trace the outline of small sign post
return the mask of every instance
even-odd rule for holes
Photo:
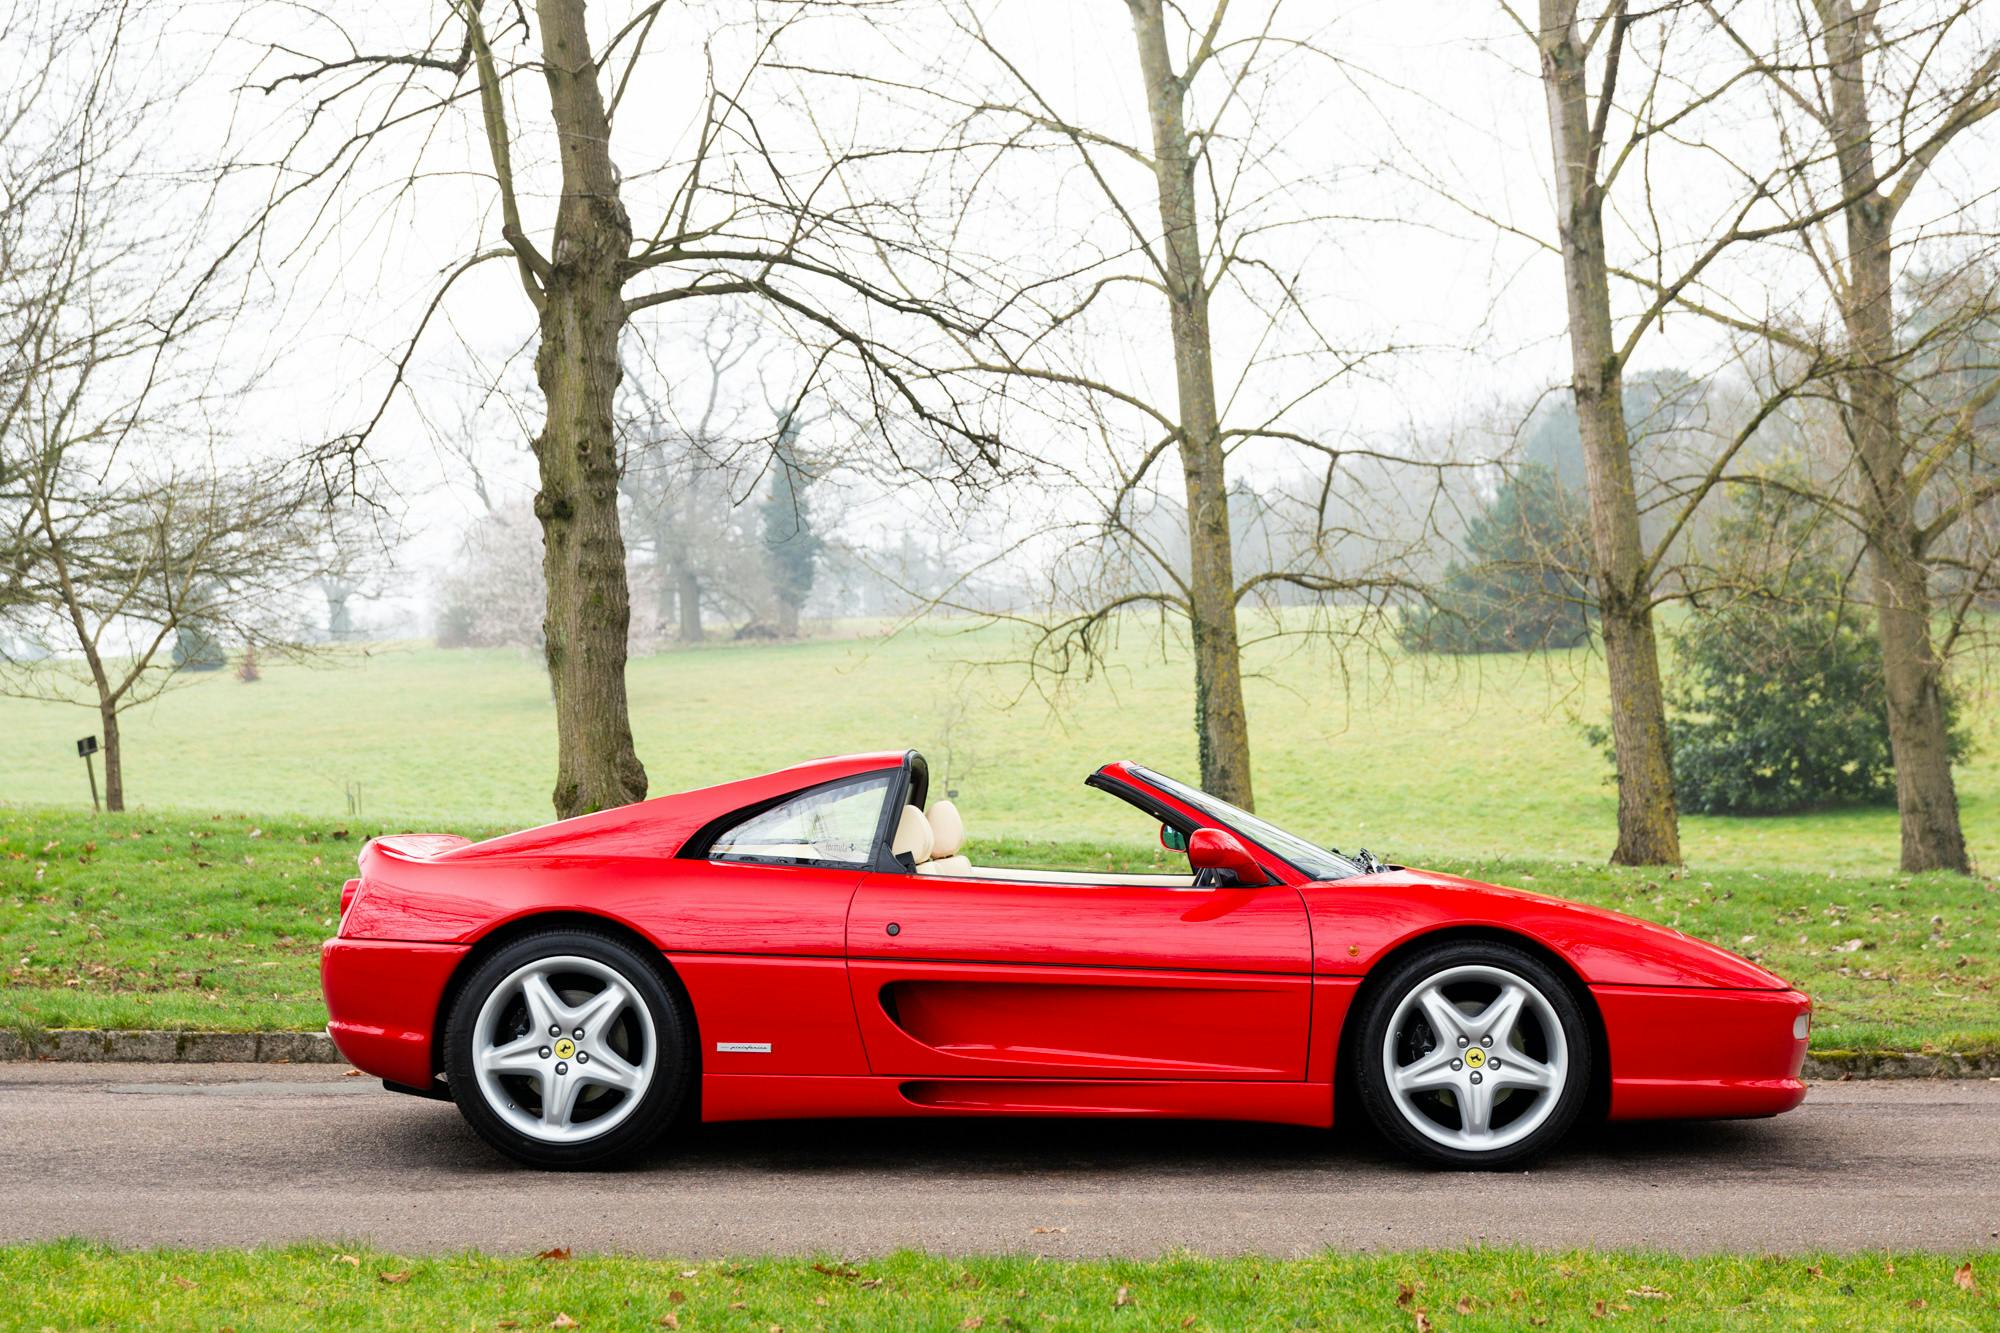
[[[90,785],[94,811],[101,811],[92,757],[98,752],[99,746],[98,738],[93,735],[77,740],[76,745],[78,755],[85,759]]]

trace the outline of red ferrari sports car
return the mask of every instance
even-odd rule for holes
[[[514,1158],[543,1168],[605,1164],[642,1150],[683,1114],[707,1121],[792,1117],[953,1115],[1162,1116],[1263,1120],[1326,1127],[1359,1109],[1393,1142],[1418,1158],[1459,1167],[1501,1167],[1550,1147],[1585,1114],[1617,1119],[1772,1116],[1799,1104],[1811,1001],[1762,968],[1676,930],[1559,899],[1339,854],[1136,763],[1108,763],[1086,781],[1160,826],[1161,841],[1188,859],[1184,875],[1032,870],[974,865],[963,852],[966,825],[950,801],[929,801],[927,765],[915,751],[838,757],[473,843],[456,836],[384,836],[367,844],[322,957],[330,1034],[347,1059],[396,1090],[453,1100],[480,1135]]]

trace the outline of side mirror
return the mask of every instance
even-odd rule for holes
[[[1254,886],[1268,883],[1268,877],[1259,863],[1233,834],[1219,829],[1201,828],[1188,837],[1188,854],[1190,862],[1197,872],[1197,882],[1216,886],[1225,885]]]
[[[1177,852],[1186,852],[1189,844],[1187,835],[1169,825],[1162,824],[1159,835],[1159,841],[1166,850]]]

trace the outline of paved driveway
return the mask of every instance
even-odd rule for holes
[[[242,1245],[312,1239],[362,1241],[398,1251],[579,1249],[700,1257],[751,1252],[870,1254],[907,1246],[947,1251],[1151,1255],[1177,1247],[1218,1254],[1489,1243],[1658,1247],[1684,1251],[1990,1247],[2000,1244],[2000,1081],[1858,1082],[1817,1085],[1801,1110],[1769,1122],[1605,1127],[1528,1173],[1445,1174],[1406,1166],[1375,1144],[1318,1132],[1225,1124],[929,1121],[792,1123],[714,1127],[624,1173],[544,1175],[515,1168],[478,1142],[450,1105],[391,1094],[336,1067],[0,1064],[0,1241],[82,1234],[134,1245]]]

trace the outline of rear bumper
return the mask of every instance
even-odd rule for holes
[[[364,1072],[397,1083],[424,1088],[432,1082],[434,1029],[441,1020],[439,1006],[450,977],[470,946],[333,938],[322,947],[322,986],[330,1018],[327,1031],[343,1057]]]
[[[1605,1025],[1611,1068],[1611,1120],[1685,1118],[1710,1119],[1766,1117],[1798,1106],[1807,1092],[1800,1075],[1808,1040],[1798,1029],[1798,1020],[1811,1012],[1811,1001],[1799,992],[1608,986],[1591,988]]]

